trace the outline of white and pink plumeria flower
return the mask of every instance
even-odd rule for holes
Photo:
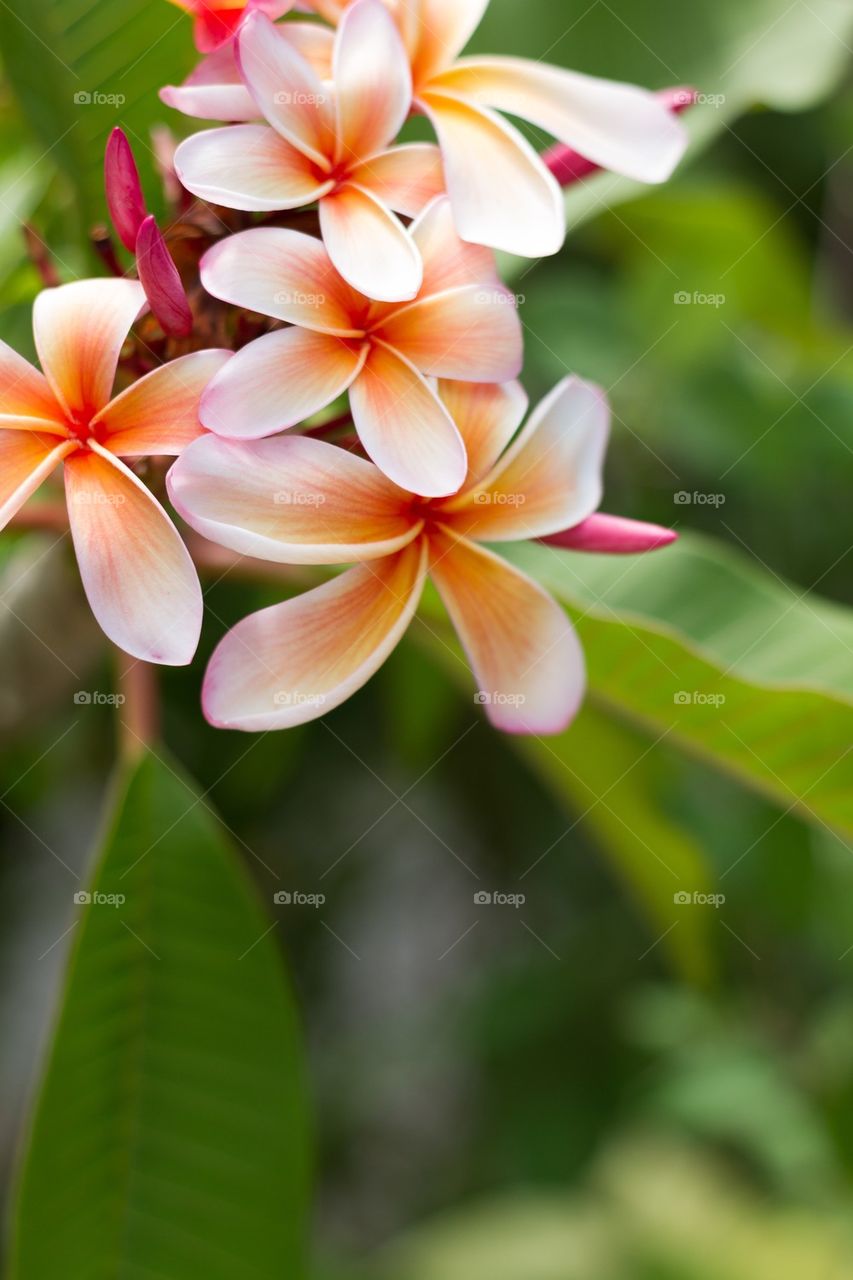
[[[299,435],[246,443],[207,436],[190,446],[169,473],[169,489],[174,505],[188,523],[206,537],[249,557],[293,564],[355,564],[324,585],[246,618],[223,638],[208,667],[203,698],[205,714],[214,726],[254,731],[287,728],[327,714],[364,685],[396,647],[414,617],[428,575],[433,580],[466,651],[488,717],[496,727],[512,733],[555,734],[565,729],[581,704],[586,672],[579,640],[565,612],[542,587],[483,545],[559,535],[567,529],[586,528],[586,548],[635,551],[665,544],[675,536],[660,528],[621,522],[612,534],[606,517],[594,517],[602,495],[602,468],[609,430],[609,409],[601,390],[572,377],[558,385],[515,436],[528,404],[521,386],[441,383],[441,392],[465,439],[469,469],[462,491],[450,498],[426,500],[393,484],[371,463],[335,446]]]
[[[402,301],[414,298],[422,284],[422,266],[416,245],[397,214],[417,215],[444,186],[438,149],[428,144],[391,148],[413,105],[411,74],[400,34],[382,0],[355,0],[342,17],[335,38],[332,85],[320,79],[281,28],[257,11],[246,19],[234,43],[241,74],[267,124],[240,124],[196,134],[180,145],[174,158],[178,176],[189,191],[205,200],[232,208],[255,212],[293,209],[317,202],[323,241],[338,271],[354,289],[382,301]]]
[[[412,238],[423,260],[424,278],[418,298],[406,304],[378,303],[353,290],[338,274],[322,241],[289,229],[255,228],[215,244],[200,264],[204,288],[221,300],[288,322],[291,327],[265,335],[238,352],[204,392],[200,414],[205,427],[219,435],[243,439],[264,437],[299,424],[349,390],[351,413],[363,447],[375,464],[400,486],[429,497],[446,496],[459,490],[467,475],[466,442],[431,379],[438,378],[490,383],[517,378],[522,365],[522,331],[513,295],[500,283],[491,251],[459,240],[447,198],[439,197],[412,226]]]
[[[34,337],[43,373],[6,345],[0,343],[0,529],[62,463],[71,532],[85,592],[99,625],[116,645],[137,658],[170,665],[188,665],[196,651],[202,619],[202,596],[196,571],[185,545],[165,511],[124,460],[156,455],[174,456],[202,433],[197,409],[203,388],[232,353],[210,349],[189,354],[150,372],[113,398],[113,387],[121,349],[130,329],[147,305],[142,285],[134,280],[83,280],[41,292],[34,304]]]

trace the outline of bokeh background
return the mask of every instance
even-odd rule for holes
[[[693,609],[724,629],[757,688],[775,681],[761,666],[766,632],[790,646],[786,685],[831,696],[834,720],[816,704],[769,775],[724,744],[739,736],[763,754],[735,710],[710,746],[681,726],[690,714],[725,717],[727,708],[687,708],[670,731],[608,689],[596,655],[613,615],[594,611],[583,634],[597,678],[587,711],[557,750],[498,738],[430,643],[430,629],[418,628],[368,688],[323,723],[254,740],[207,729],[196,705],[202,666],[162,675],[165,739],[227,823],[277,922],[308,1040],[317,1146],[316,1274],[324,1280],[830,1280],[853,1276],[849,1207],[853,1168],[853,871],[839,771],[836,817],[809,798],[853,744],[850,519],[853,469],[853,94],[850,81],[853,5],[841,0],[493,0],[475,44],[657,87],[692,83],[704,97],[691,115],[692,155],[668,186],[648,193],[603,177],[569,195],[572,234],[558,260],[507,264],[527,328],[526,383],[534,399],[570,370],[603,383],[616,411],[605,508],[714,539],[707,556],[733,572],[678,580]],[[6,1186],[63,967],[73,907],[67,870],[88,865],[115,756],[114,710],[73,696],[113,688],[110,659],[87,618],[66,547],[34,536],[3,536],[0,625],[0,1027],[0,1164]],[[30,352],[29,305],[40,281],[23,254],[22,221],[34,225],[68,277],[88,270],[85,229],[103,216],[99,164],[108,127],[126,124],[156,199],[146,139],[152,125],[186,126],[156,100],[156,87],[192,65],[188,26],[167,3],[35,0],[0,15],[5,75],[0,107],[0,336]],[[281,589],[228,577],[211,587],[202,659],[230,623],[281,595]],[[637,646],[648,645],[641,588],[625,601]],[[283,883],[324,903],[278,908],[271,895]],[[784,736],[787,717],[767,704],[766,739]],[[479,892],[524,895],[524,903],[479,905]],[[74,93],[121,95],[123,104],[74,102]],[[829,648],[812,669],[816,632]]]

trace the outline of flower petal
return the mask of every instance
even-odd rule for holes
[[[297,328],[288,328],[265,335],[244,347],[213,380],[202,398],[200,419],[208,429],[221,436],[242,439],[258,439],[292,427],[332,402],[349,387],[363,365],[367,348],[332,337]]]
[[[176,359],[144,376],[111,401],[93,421],[102,425],[106,433],[105,448],[119,457],[161,455],[176,456],[204,431],[199,419],[199,407],[202,393],[212,378],[232,357],[231,351],[210,349],[192,353]]]
[[[294,564],[333,564],[380,558],[401,549],[419,534],[423,522],[412,515],[410,496],[393,485],[369,462],[335,446],[302,436],[284,436],[247,443],[207,436],[190,446],[169,473],[169,490],[174,506],[191,526],[210,540],[257,559]]]
[[[441,398],[459,429],[466,446],[468,458],[468,472],[465,484],[466,489],[472,486],[490,471],[518,429],[527,411],[528,397],[518,381],[489,384],[447,380],[441,382],[439,389]]]
[[[416,73],[421,80],[431,77],[451,64],[467,43],[479,25],[490,0],[421,0],[421,33],[416,61]]]
[[[566,614],[542,587],[486,549],[438,531],[430,537],[431,574],[466,651],[479,686],[477,698],[494,726],[509,733],[546,735],[563,732],[580,707],[585,687],[585,666],[579,640]]]
[[[94,279],[78,281],[42,291],[35,300],[33,314],[35,342],[42,367],[54,393],[69,415],[86,417],[104,407],[110,398],[121,348],[133,323],[147,305],[142,284],[128,279]]]
[[[426,375],[475,382],[507,382],[519,376],[523,360],[523,337],[514,297],[503,285],[469,285],[420,299],[395,313],[377,329],[377,335],[404,355]]]
[[[455,511],[451,522],[456,530],[478,540],[499,542],[541,537],[580,523],[595,511],[602,498],[602,471],[609,433],[610,415],[606,397],[597,386],[574,377],[561,381],[532,414],[526,427],[493,469],[478,485],[447,506]]]
[[[65,416],[53,393],[45,376],[28,361],[0,339],[0,426],[12,426],[15,421],[21,420],[21,427],[26,428],[29,420],[33,420],[33,428],[40,429],[41,422],[61,424]]]
[[[512,57],[475,57],[464,59],[440,78],[440,88],[533,122],[598,165],[643,182],[660,183],[669,178],[687,147],[687,133],[658,95],[633,85],[610,81],[524,59]]]
[[[588,517],[573,527],[541,539],[548,545],[565,549],[606,554],[638,554],[662,548],[677,540],[678,535],[674,530],[653,524],[617,516],[598,513]]]
[[[454,95],[430,91],[420,95],[425,109],[436,131],[442,151],[446,179],[456,224],[461,238],[526,257],[549,257],[561,248],[565,235],[565,211],[559,184],[523,136],[497,114]]]
[[[165,86],[158,94],[163,102],[190,117],[231,122],[255,121],[262,114],[244,82],[236,62],[233,40],[202,59],[181,86]],[[330,79],[334,38],[332,33],[316,22],[289,22],[280,29],[299,54],[309,62],[320,79]]]
[[[371,157],[354,168],[350,174],[350,181],[369,191],[390,208],[406,216],[414,218],[421,214],[429,203],[444,192],[444,176],[440,149],[431,143],[414,143],[394,147]]]
[[[351,411],[362,443],[369,456],[390,479],[410,492],[429,497],[448,495],[457,491],[464,481],[467,465],[464,443],[446,408],[418,370],[399,353],[380,344],[375,344],[363,370],[350,389]]]
[[[196,133],[181,143],[175,154],[175,167],[182,184],[196,196],[226,207],[248,211],[272,211],[300,207],[318,199],[333,187],[331,183],[318,181],[316,170],[305,156],[266,125],[242,124]]]
[[[323,716],[345,701],[366,683],[399,643],[414,615],[424,584],[426,557],[422,539],[395,555],[356,567],[316,589],[248,617],[225,636],[212,657],[204,682],[203,705],[208,722],[218,727],[257,731],[288,728]]]
[[[412,225],[411,232],[420,252],[424,266],[424,280],[421,293],[424,297],[468,284],[481,283],[499,283],[494,253],[484,246],[463,241],[457,231],[449,198],[443,195],[427,206]]]
[[[24,503],[39,487],[66,455],[77,447],[76,442],[60,439],[55,436],[38,432],[0,429],[0,529],[4,528]]]
[[[346,164],[382,150],[396,137],[408,117],[412,99],[412,83],[410,65],[398,29],[387,7],[379,0],[355,0],[345,11],[339,24],[335,47],[333,79],[335,86],[337,121],[337,160]]]
[[[300,55],[282,32],[263,13],[255,12],[246,19],[236,40],[236,55],[243,77],[262,114],[279,134],[326,171],[331,169],[335,146],[334,113],[329,93],[308,62]]]
[[[366,296],[388,302],[403,301],[415,298],[421,288],[423,271],[420,255],[409,233],[396,216],[371,193],[351,184],[346,184],[320,202],[320,224],[326,248],[337,270],[351,286]]]
[[[124,465],[104,451],[80,451],[65,462],[65,482],[72,536],[85,592],[97,621],[108,637],[121,649],[142,660],[169,665],[186,665],[192,660],[199,638],[203,608],[201,590],[192,560],[175,527],[154,497]]]
[[[200,266],[203,286],[214,296],[232,304],[320,332],[342,337],[362,337],[363,330],[353,324],[368,307],[367,300],[354,292],[339,275],[320,240],[300,232],[276,228],[255,228],[226,238],[212,247],[202,258]]]

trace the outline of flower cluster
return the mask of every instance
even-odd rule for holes
[[[429,576],[461,638],[490,721],[509,732],[559,733],[575,714],[583,694],[585,662],[565,611],[539,586],[489,547],[529,539],[586,551],[639,552],[673,540],[667,530],[598,514],[610,417],[603,392],[579,378],[567,378],[529,415],[522,385],[523,333],[516,299],[500,281],[495,249],[534,259],[560,250],[566,232],[562,186],[600,166],[649,183],[666,180],[684,151],[685,135],[676,115],[690,95],[660,95],[513,57],[460,57],[489,0],[174,0],[192,14],[201,61],[183,85],[163,88],[162,101],[191,118],[228,123],[192,134],[177,146],[161,132],[157,150],[170,204],[167,223],[149,213],[128,139],[117,129],[106,147],[107,203],[118,240],[134,261],[126,268],[109,239],[96,245],[116,278],[79,281],[43,290],[34,304],[34,332],[41,373],[5,345],[0,351],[0,528],[62,463],[70,527],[86,594],[105,633],[125,652],[148,661],[181,665],[193,660],[202,621],[202,594],[188,547],[155,495],[157,488],[196,533],[243,556],[293,565],[351,566],[313,589],[241,621],[219,644],[205,678],[204,709],[211,724],[248,730],[290,727],[330,711],[363,685],[397,644],[414,615]],[[542,155],[502,113],[526,120],[556,142]],[[424,117],[437,141],[406,141],[408,120]]]

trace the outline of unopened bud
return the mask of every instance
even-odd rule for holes
[[[140,228],[136,243],[136,250],[138,273],[152,311],[167,334],[176,337],[187,337],[193,330],[193,317],[180,275],[153,215],[145,219]]]

